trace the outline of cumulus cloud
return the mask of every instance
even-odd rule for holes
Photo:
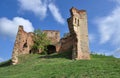
[[[0,19],[0,34],[11,37],[15,38],[14,37],[16,36],[18,29],[19,24],[20,25],[23,25],[24,26],[24,30],[27,32],[33,32],[34,30],[34,29],[31,22],[28,20],[21,17],[14,17],[13,20],[11,20],[5,17],[1,18]]]
[[[65,22],[60,13],[57,7],[52,3],[51,2],[48,6],[52,14],[56,20],[62,24],[64,24],[64,22]]]
[[[48,9],[49,11],[50,9],[50,11],[57,22],[61,23],[62,25],[64,22],[64,20],[60,12],[59,11],[59,10],[54,3],[53,0],[18,0],[19,3],[22,10],[27,11],[33,12],[35,15],[40,16],[41,19],[44,19],[46,17]]]
[[[119,37],[120,33],[120,20],[119,22],[120,18],[120,0],[115,0],[116,4],[116,6],[112,12],[107,16],[96,19],[97,21],[98,26],[101,38],[100,43],[102,44],[106,43],[110,41],[112,44],[116,45],[120,45],[120,35]]]
[[[34,15],[37,15],[41,17],[41,18],[45,18],[46,16],[47,8],[47,4],[46,0],[44,0],[44,2],[41,0],[18,0],[20,4],[21,9],[24,10],[30,11],[34,13],[36,14]]]

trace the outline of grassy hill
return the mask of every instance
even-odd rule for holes
[[[20,59],[20,64],[13,66],[14,65],[10,65],[10,61],[5,62],[1,63],[0,64],[0,78],[120,78],[120,59],[117,59],[111,56],[93,55],[91,55],[92,60],[82,60],[76,61],[68,59],[70,57],[63,57],[67,55],[65,54],[58,54],[60,55],[55,54],[48,56],[33,54],[29,55],[24,55],[19,57]]]

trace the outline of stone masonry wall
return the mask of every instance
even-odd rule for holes
[[[14,65],[18,63],[18,56],[24,54],[30,54],[31,52],[32,46],[34,43],[33,39],[34,37],[34,33],[30,32],[29,33],[25,32],[23,26],[19,26],[18,31],[14,45],[12,57],[12,64]],[[51,30],[44,30],[43,32],[47,34],[48,39],[50,39],[52,43],[50,44],[53,45],[56,47],[56,50],[58,53],[60,45],[59,44],[60,39],[60,35],[59,31]]]
[[[18,58],[16,58],[20,55],[25,54],[29,54],[31,49],[31,45],[32,46],[34,42],[33,43],[33,38],[34,34],[32,33],[28,33],[23,30],[23,26],[19,26],[18,31],[14,45],[12,57],[12,63],[14,64],[18,63]]]
[[[87,15],[85,10],[78,10],[75,8],[71,8],[70,10],[71,16],[72,17],[68,18],[68,24],[70,33],[73,37],[73,56],[72,54],[73,58],[74,59],[78,60],[81,59],[90,59],[89,49],[88,34],[87,19]]]
[[[49,44],[55,46],[56,50],[56,52],[59,52],[60,46],[61,46],[59,42],[60,40],[60,32],[56,30],[45,30],[42,32],[47,34],[47,38],[51,41],[51,44]]]
[[[64,52],[71,51],[73,47],[73,37],[70,35],[66,37],[61,39],[60,41],[61,45],[59,51],[60,52]]]
[[[55,30],[44,30],[43,32],[47,34],[47,38],[51,41],[52,44],[55,44],[59,42],[60,40],[60,32]]]

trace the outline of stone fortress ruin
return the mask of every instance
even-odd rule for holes
[[[70,34],[69,35],[65,37],[60,39],[60,32],[55,30],[44,30],[43,32],[47,34],[48,40],[49,38],[52,43],[50,44],[52,45],[47,45],[48,47],[48,52],[49,50],[52,51],[56,51],[58,53],[70,51],[72,51],[72,56],[71,54],[72,59],[78,60],[83,59],[90,59],[89,46],[88,35],[87,18],[87,14],[85,10],[77,10],[76,8],[72,7],[70,10],[71,17],[67,19],[69,31]],[[18,32],[16,38],[16,40],[14,44],[13,52],[12,57],[12,64],[14,65],[18,63],[18,56],[24,54],[30,54],[31,52],[31,47],[34,43],[33,38],[34,38],[34,34],[32,32],[28,33],[24,31],[23,26],[19,26]]]

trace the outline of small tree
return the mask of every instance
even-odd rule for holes
[[[35,52],[39,53],[41,50],[41,52],[45,52],[45,54],[47,50],[46,45],[49,45],[50,44],[50,40],[48,40],[47,36],[48,35],[42,32],[42,31],[38,29],[39,30],[35,30],[34,33],[35,34],[34,39],[34,45],[32,47],[33,53],[37,53]]]

